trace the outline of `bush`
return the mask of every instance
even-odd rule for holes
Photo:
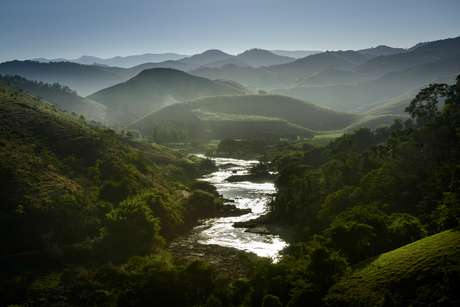
[[[389,230],[392,237],[392,242],[395,248],[403,245],[417,240],[425,236],[426,232],[424,228],[419,219],[411,215],[407,214],[396,213],[391,215],[390,218],[391,222],[389,226]]]
[[[124,258],[131,255],[141,255],[151,251],[154,246],[162,244],[162,239],[159,234],[160,226],[160,222],[154,215],[152,211],[140,197],[130,198],[120,203],[118,207],[114,209],[106,215],[105,240],[109,252],[114,256],[119,255],[114,258]]]
[[[262,304],[262,307],[282,307],[282,306],[281,302],[277,296],[268,294],[264,296]]]

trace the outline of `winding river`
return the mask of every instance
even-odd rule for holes
[[[246,160],[226,158],[212,158],[219,170],[205,176],[201,180],[206,181],[214,185],[222,196],[232,204],[241,209],[251,209],[250,213],[235,217],[230,217],[214,218],[205,220],[203,224],[197,227],[194,232],[197,242],[201,244],[212,244],[221,246],[234,248],[245,251],[254,253],[259,256],[264,257],[268,257],[276,261],[280,251],[288,244],[278,236],[271,234],[263,234],[247,232],[245,228],[237,228],[233,227],[233,223],[251,220],[267,213],[268,208],[267,203],[269,198],[275,191],[274,184],[270,182],[262,183],[258,183],[246,181],[236,182],[229,182],[225,180],[232,175],[245,175],[252,166],[259,162],[255,160]]]

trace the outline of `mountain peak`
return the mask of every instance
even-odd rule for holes
[[[241,53],[242,54],[275,54],[267,50],[258,48],[251,48],[253,49],[249,49]]]
[[[205,51],[200,54],[197,55],[209,55],[207,56],[214,55],[219,55],[230,56],[230,55],[218,49],[209,49]]]

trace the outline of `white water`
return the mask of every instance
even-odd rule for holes
[[[279,236],[246,232],[246,228],[237,228],[233,227],[233,223],[246,221],[254,219],[266,213],[268,209],[267,204],[270,195],[276,191],[273,183],[256,183],[247,181],[241,182],[227,182],[226,179],[232,175],[242,175],[247,174],[250,167],[259,162],[254,160],[245,160],[225,158],[212,158],[219,169],[215,172],[205,176],[201,180],[209,182],[215,186],[217,190],[225,199],[234,200],[231,204],[242,209],[250,209],[251,213],[235,217],[214,218],[206,220],[202,226],[199,226],[197,235],[199,244],[214,244],[226,247],[230,247],[254,253],[262,257],[268,257],[274,260],[278,258],[280,252],[287,244]],[[226,164],[234,164],[230,167],[225,167]]]

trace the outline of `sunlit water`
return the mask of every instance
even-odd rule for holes
[[[279,236],[246,232],[246,228],[237,228],[233,227],[233,223],[246,221],[254,219],[266,213],[268,209],[267,204],[270,195],[276,191],[273,183],[235,182],[227,182],[226,179],[233,175],[242,175],[247,174],[250,167],[259,161],[224,158],[212,158],[219,169],[215,172],[203,177],[201,180],[209,182],[215,186],[224,199],[233,200],[232,204],[241,209],[250,209],[251,213],[235,217],[214,218],[206,220],[197,233],[198,242],[202,244],[214,244],[226,247],[230,247],[254,253],[262,257],[267,257],[277,260],[279,253],[287,244]],[[231,163],[232,167],[228,167]]]

